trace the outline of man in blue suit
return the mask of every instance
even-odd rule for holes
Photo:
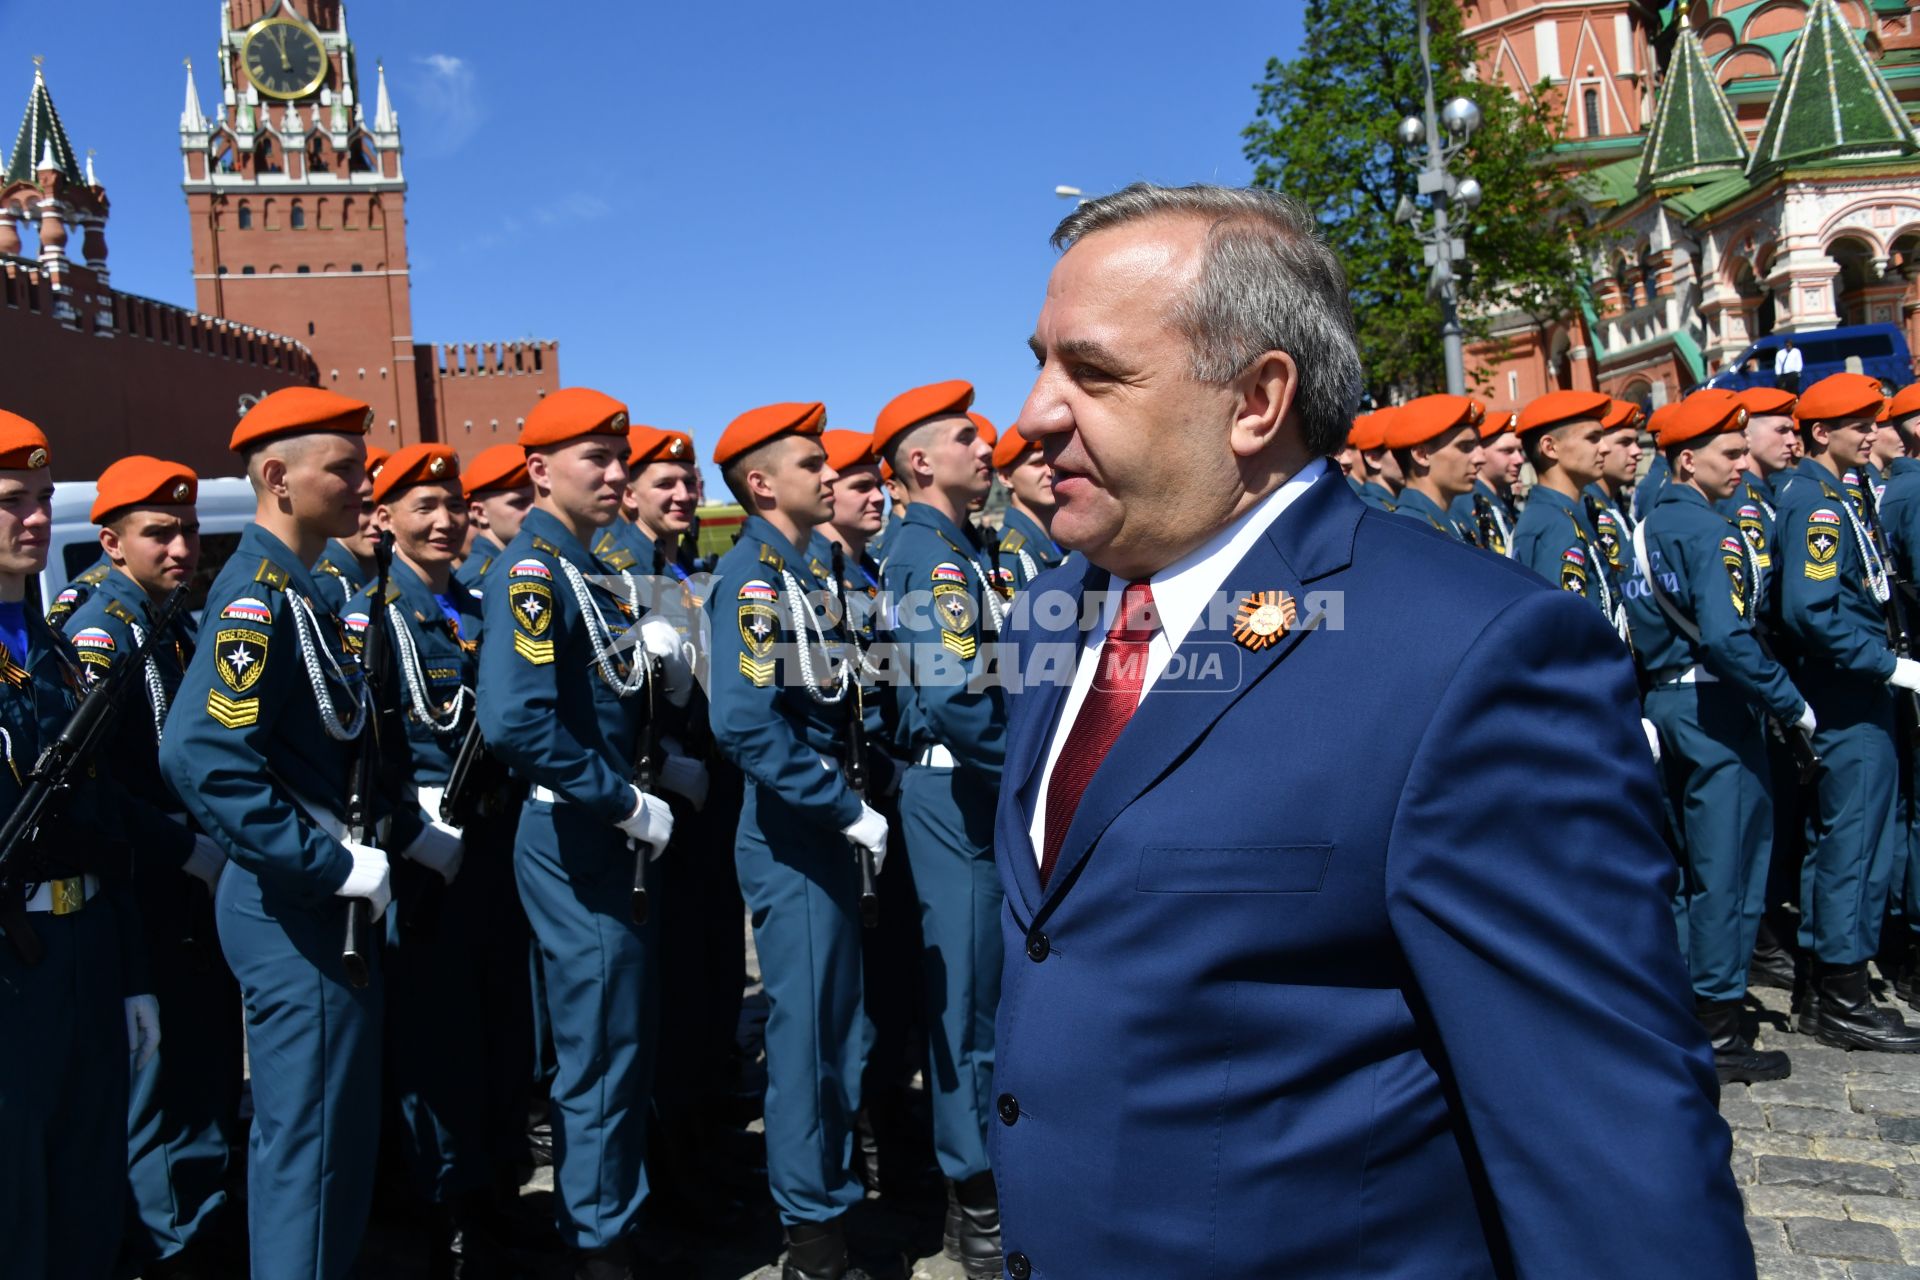
[[[1667,902],[1673,885],[1626,652],[1594,610],[1527,573],[1417,525],[1367,510],[1324,460],[1339,448],[1361,380],[1343,273],[1301,205],[1269,192],[1137,185],[1082,206],[1055,233],[1063,246],[1032,341],[1042,367],[1019,420],[1056,469],[1056,535],[1094,567],[1042,576],[1033,593],[1063,592],[1082,607],[1016,610],[1002,668],[1018,666],[995,834],[1006,899],[994,1148],[1009,1279],[1107,1277],[1754,1276],[1708,1049],[1692,1011]],[[1551,797],[1519,823],[1510,796]]]

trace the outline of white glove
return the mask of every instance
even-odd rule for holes
[[[1817,731],[1817,722],[1813,708],[1809,704],[1804,706],[1801,714],[1796,722],[1797,727],[1810,736]]]
[[[632,787],[631,791],[635,798],[635,809],[618,826],[631,842],[649,846],[651,859],[657,859],[666,849],[674,828],[674,818],[670,807],[665,801]]]
[[[193,848],[182,867],[182,871],[200,880],[210,892],[214,890],[227,859],[224,849],[205,834],[196,833],[193,838]]]
[[[659,769],[659,779],[662,786],[689,801],[697,812],[703,809],[707,798],[709,783],[708,769],[699,761],[684,755],[668,752],[664,757]]]
[[[135,1072],[144,1069],[157,1053],[161,1040],[158,1000],[153,995],[139,995],[125,998],[124,1003],[125,1024],[129,1052],[133,1055]]]
[[[880,872],[886,859],[889,827],[885,817],[863,802],[861,816],[842,830],[842,834],[855,845],[870,852],[874,859],[875,875]]]
[[[380,848],[351,841],[342,841],[343,845],[352,857],[353,865],[347,880],[334,892],[337,897],[366,899],[370,905],[372,915],[376,918],[383,914],[391,900],[390,871],[387,855]]]
[[[1643,718],[1641,723],[1648,742],[1652,758],[1655,764],[1660,762],[1662,755],[1657,728],[1650,720]]]
[[[660,617],[650,617],[640,624],[640,641],[647,654],[664,658],[663,666],[666,678],[665,693],[668,703],[677,708],[686,706],[692,687],[692,674],[686,659],[680,635],[671,623]]]
[[[1920,661],[1907,658],[1896,658],[1896,666],[1894,672],[1888,679],[1888,683],[1903,690],[1920,691]]]
[[[451,884],[463,862],[464,846],[461,830],[443,822],[436,816],[423,810],[426,821],[420,832],[402,853],[402,857],[415,861],[440,874],[444,882]]]

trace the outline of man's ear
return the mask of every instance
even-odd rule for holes
[[[529,451],[526,460],[529,477],[535,490],[536,498],[540,493],[552,493],[552,475],[549,458],[546,454],[535,451]]]
[[[288,497],[287,479],[288,465],[284,458],[269,454],[261,460],[260,475],[263,488],[278,498]]]
[[[124,556],[121,550],[120,537],[117,531],[109,526],[103,526],[99,532],[99,539],[104,554],[116,565],[124,564]]]
[[[1559,438],[1552,430],[1541,433],[1536,447],[1538,452],[1544,459],[1554,462],[1558,462],[1558,450]]]
[[[1280,351],[1269,351],[1260,355],[1236,381],[1239,399],[1230,433],[1230,446],[1237,456],[1244,458],[1257,456],[1272,443],[1287,420],[1299,387],[1298,370],[1291,355]]]

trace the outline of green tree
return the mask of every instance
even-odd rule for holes
[[[1384,405],[1396,390],[1411,395],[1445,390],[1440,304],[1426,293],[1430,272],[1412,228],[1395,225],[1394,212],[1403,196],[1424,206],[1416,181],[1423,147],[1404,152],[1393,143],[1396,124],[1425,107],[1414,0],[1307,0],[1304,47],[1293,61],[1269,60],[1255,119],[1242,133],[1257,184],[1289,193],[1312,208],[1347,268],[1369,391]],[[1469,346],[1490,336],[1490,323],[1500,312],[1525,311],[1537,325],[1573,313],[1582,297],[1587,234],[1580,219],[1564,216],[1577,202],[1562,170],[1545,162],[1555,139],[1549,100],[1520,101],[1503,87],[1473,82],[1474,44],[1462,34],[1459,9],[1447,0],[1433,0],[1431,45],[1439,103],[1463,94],[1479,105],[1485,122],[1452,167],[1457,177],[1477,177],[1486,193],[1477,211],[1463,217],[1456,205],[1449,216],[1468,249],[1459,310]]]

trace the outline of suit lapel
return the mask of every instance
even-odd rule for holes
[[[1049,903],[1073,883],[1075,871],[1119,814],[1154,785],[1228,710],[1324,622],[1307,609],[1306,585],[1350,565],[1355,532],[1364,507],[1338,472],[1330,469],[1289,507],[1226,577],[1221,590],[1234,607],[1223,615],[1213,609],[1196,624],[1175,655],[1189,666],[1189,673],[1172,688],[1173,669],[1159,677],[1092,778],[1075,813],[1046,893]],[[1295,599],[1296,621],[1276,643],[1255,651],[1233,640],[1232,619],[1241,599],[1252,593],[1282,591]],[[1218,680],[1193,666],[1214,653],[1222,660],[1222,674]]]

